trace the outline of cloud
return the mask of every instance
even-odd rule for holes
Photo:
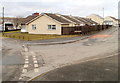
[[[9,2],[6,0],[3,1],[5,2],[2,2],[5,7],[5,10],[6,16],[26,16],[31,14],[35,12],[39,12],[40,13],[44,12],[57,13],[72,15],[82,16],[86,16],[91,14],[94,13],[98,14],[102,16],[103,12],[103,6],[105,9],[105,16],[111,15],[112,16],[117,17],[118,15],[116,14],[118,9],[118,0],[28,0],[30,1],[26,0],[12,0]]]

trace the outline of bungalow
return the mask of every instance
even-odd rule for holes
[[[119,20],[111,16],[107,16],[104,20],[104,24],[116,26],[118,26],[119,21],[118,23],[118,21]]]
[[[25,19],[21,25],[22,25],[21,33],[22,32],[28,32],[30,34],[53,34],[62,35],[62,27],[66,27],[81,26],[89,25],[92,26],[97,25],[97,23],[87,18],[83,18],[75,16],[71,16],[58,14],[46,13],[42,13],[40,16],[39,13],[34,13],[33,15],[29,16]]]
[[[100,25],[103,25],[103,21],[104,19],[100,16],[96,14],[92,14],[86,17],[87,18],[88,18],[96,22]]]
[[[102,18],[101,16],[94,14],[88,16],[86,17],[96,22],[101,25],[104,25],[102,24],[107,25],[118,26],[118,19],[115,18],[111,16],[106,16],[108,17]],[[103,21],[104,21],[104,22],[103,23]]]

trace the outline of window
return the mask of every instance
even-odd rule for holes
[[[52,25],[52,29],[55,30],[56,30],[56,25]]]
[[[56,25],[48,25],[48,30],[56,30]]]
[[[48,25],[48,29],[51,30],[51,25]]]
[[[36,30],[36,25],[32,25],[32,30]]]

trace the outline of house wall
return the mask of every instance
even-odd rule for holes
[[[21,32],[28,32],[28,28],[27,27],[29,26],[25,25],[21,25],[20,28],[21,26]]]
[[[71,24],[73,23],[69,24],[69,27],[71,27],[75,26],[75,24]]]
[[[75,24],[69,23],[71,24],[63,24],[60,26],[65,27],[72,27],[77,25]]]
[[[103,24],[103,19],[97,16],[93,15],[85,17],[88,18],[89,18],[97,23],[101,25]]]
[[[105,18],[105,21],[112,21],[113,22],[113,26],[118,26],[118,20],[112,19],[112,18],[108,16],[108,17]]]
[[[25,27],[28,29],[26,29],[29,34],[54,34],[61,35],[61,24],[48,17],[44,15],[42,16],[29,24]],[[50,30],[48,29],[48,25],[56,25],[56,30]],[[32,25],[36,25],[36,29],[34,30],[32,30]]]
[[[63,24],[60,26],[65,27],[69,27],[69,24]]]

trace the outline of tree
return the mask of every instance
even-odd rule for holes
[[[24,18],[20,16],[13,18],[13,22],[16,29],[18,29],[22,22],[22,21]]]

